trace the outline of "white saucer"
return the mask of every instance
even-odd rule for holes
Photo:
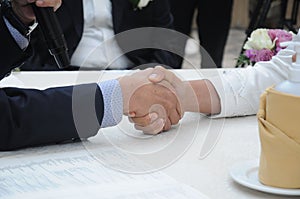
[[[230,170],[230,174],[234,181],[246,187],[263,192],[280,195],[293,196],[300,196],[300,189],[288,189],[272,187],[264,185],[259,181],[258,176],[258,169],[259,161],[257,160],[255,161],[248,161],[237,164]]]

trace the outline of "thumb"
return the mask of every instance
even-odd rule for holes
[[[166,69],[161,66],[156,66],[151,74],[148,78],[149,81],[153,83],[159,83],[163,81],[164,80],[170,83],[174,88],[178,85],[182,83],[182,80],[178,77],[171,71]]]
[[[160,71],[156,70],[154,70],[150,76],[149,74],[148,80],[153,83],[159,83],[165,79],[165,74]]]
[[[165,80],[166,76],[165,75],[165,69],[161,66],[156,66],[151,74],[148,78],[149,81],[153,83],[159,83],[164,80]]]

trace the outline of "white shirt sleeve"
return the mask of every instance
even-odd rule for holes
[[[243,116],[256,114],[258,110],[259,106],[259,100],[260,96],[264,91],[268,87],[275,85],[283,81],[288,78],[288,74],[290,63],[286,59],[286,53],[291,53],[291,51],[285,52],[287,50],[282,50],[269,61],[256,63],[254,67],[241,68],[224,70],[219,73],[219,75],[207,79],[215,86],[216,90],[219,95],[221,103],[221,113],[216,115],[211,116],[214,118],[225,117]]]

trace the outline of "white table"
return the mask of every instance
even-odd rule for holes
[[[159,170],[181,182],[191,186],[195,188],[210,198],[215,199],[229,199],[286,198],[283,196],[277,196],[256,191],[246,188],[235,183],[229,175],[230,168],[236,163],[249,160],[259,160],[260,147],[257,121],[255,116],[221,119],[210,119],[202,116],[196,113],[185,114],[179,125],[175,127],[169,132],[161,134],[153,138],[145,137],[137,132],[134,132],[132,125],[125,118],[119,126],[100,130],[97,136],[84,143],[83,145],[79,143],[26,149],[13,152],[6,152],[0,153],[0,160],[16,160],[20,157],[38,157],[38,155],[49,155],[63,151],[90,151],[103,151],[111,149],[135,153],[139,159],[150,166],[149,169]],[[42,89],[52,86],[68,85],[76,83],[84,83],[101,81],[117,77],[125,73],[127,71],[114,71],[94,72],[91,71],[87,72],[28,72],[14,73],[9,77],[1,81],[0,86],[17,86],[27,88],[33,87]],[[198,71],[188,70],[176,70],[175,72],[185,79],[196,79],[201,78],[206,75],[214,75],[218,69],[203,69]],[[139,136],[139,139],[135,139],[121,132],[125,129],[127,132],[132,132],[131,136]],[[201,148],[209,142],[213,148],[206,148],[206,153]],[[213,141],[207,141],[206,137],[209,131],[209,138]],[[113,147],[107,140],[110,140],[114,145]],[[137,172],[141,170],[136,169]]]

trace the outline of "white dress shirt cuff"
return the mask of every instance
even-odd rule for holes
[[[3,17],[6,25],[14,39],[15,39],[16,42],[22,50],[23,50],[27,48],[29,44],[29,40],[25,37],[16,29],[11,25],[5,17]]]
[[[104,109],[104,113],[102,121],[101,128],[113,126],[117,125],[122,119],[123,113],[123,99],[121,87],[118,81],[116,80],[109,80],[99,83],[99,86],[103,95]]]

